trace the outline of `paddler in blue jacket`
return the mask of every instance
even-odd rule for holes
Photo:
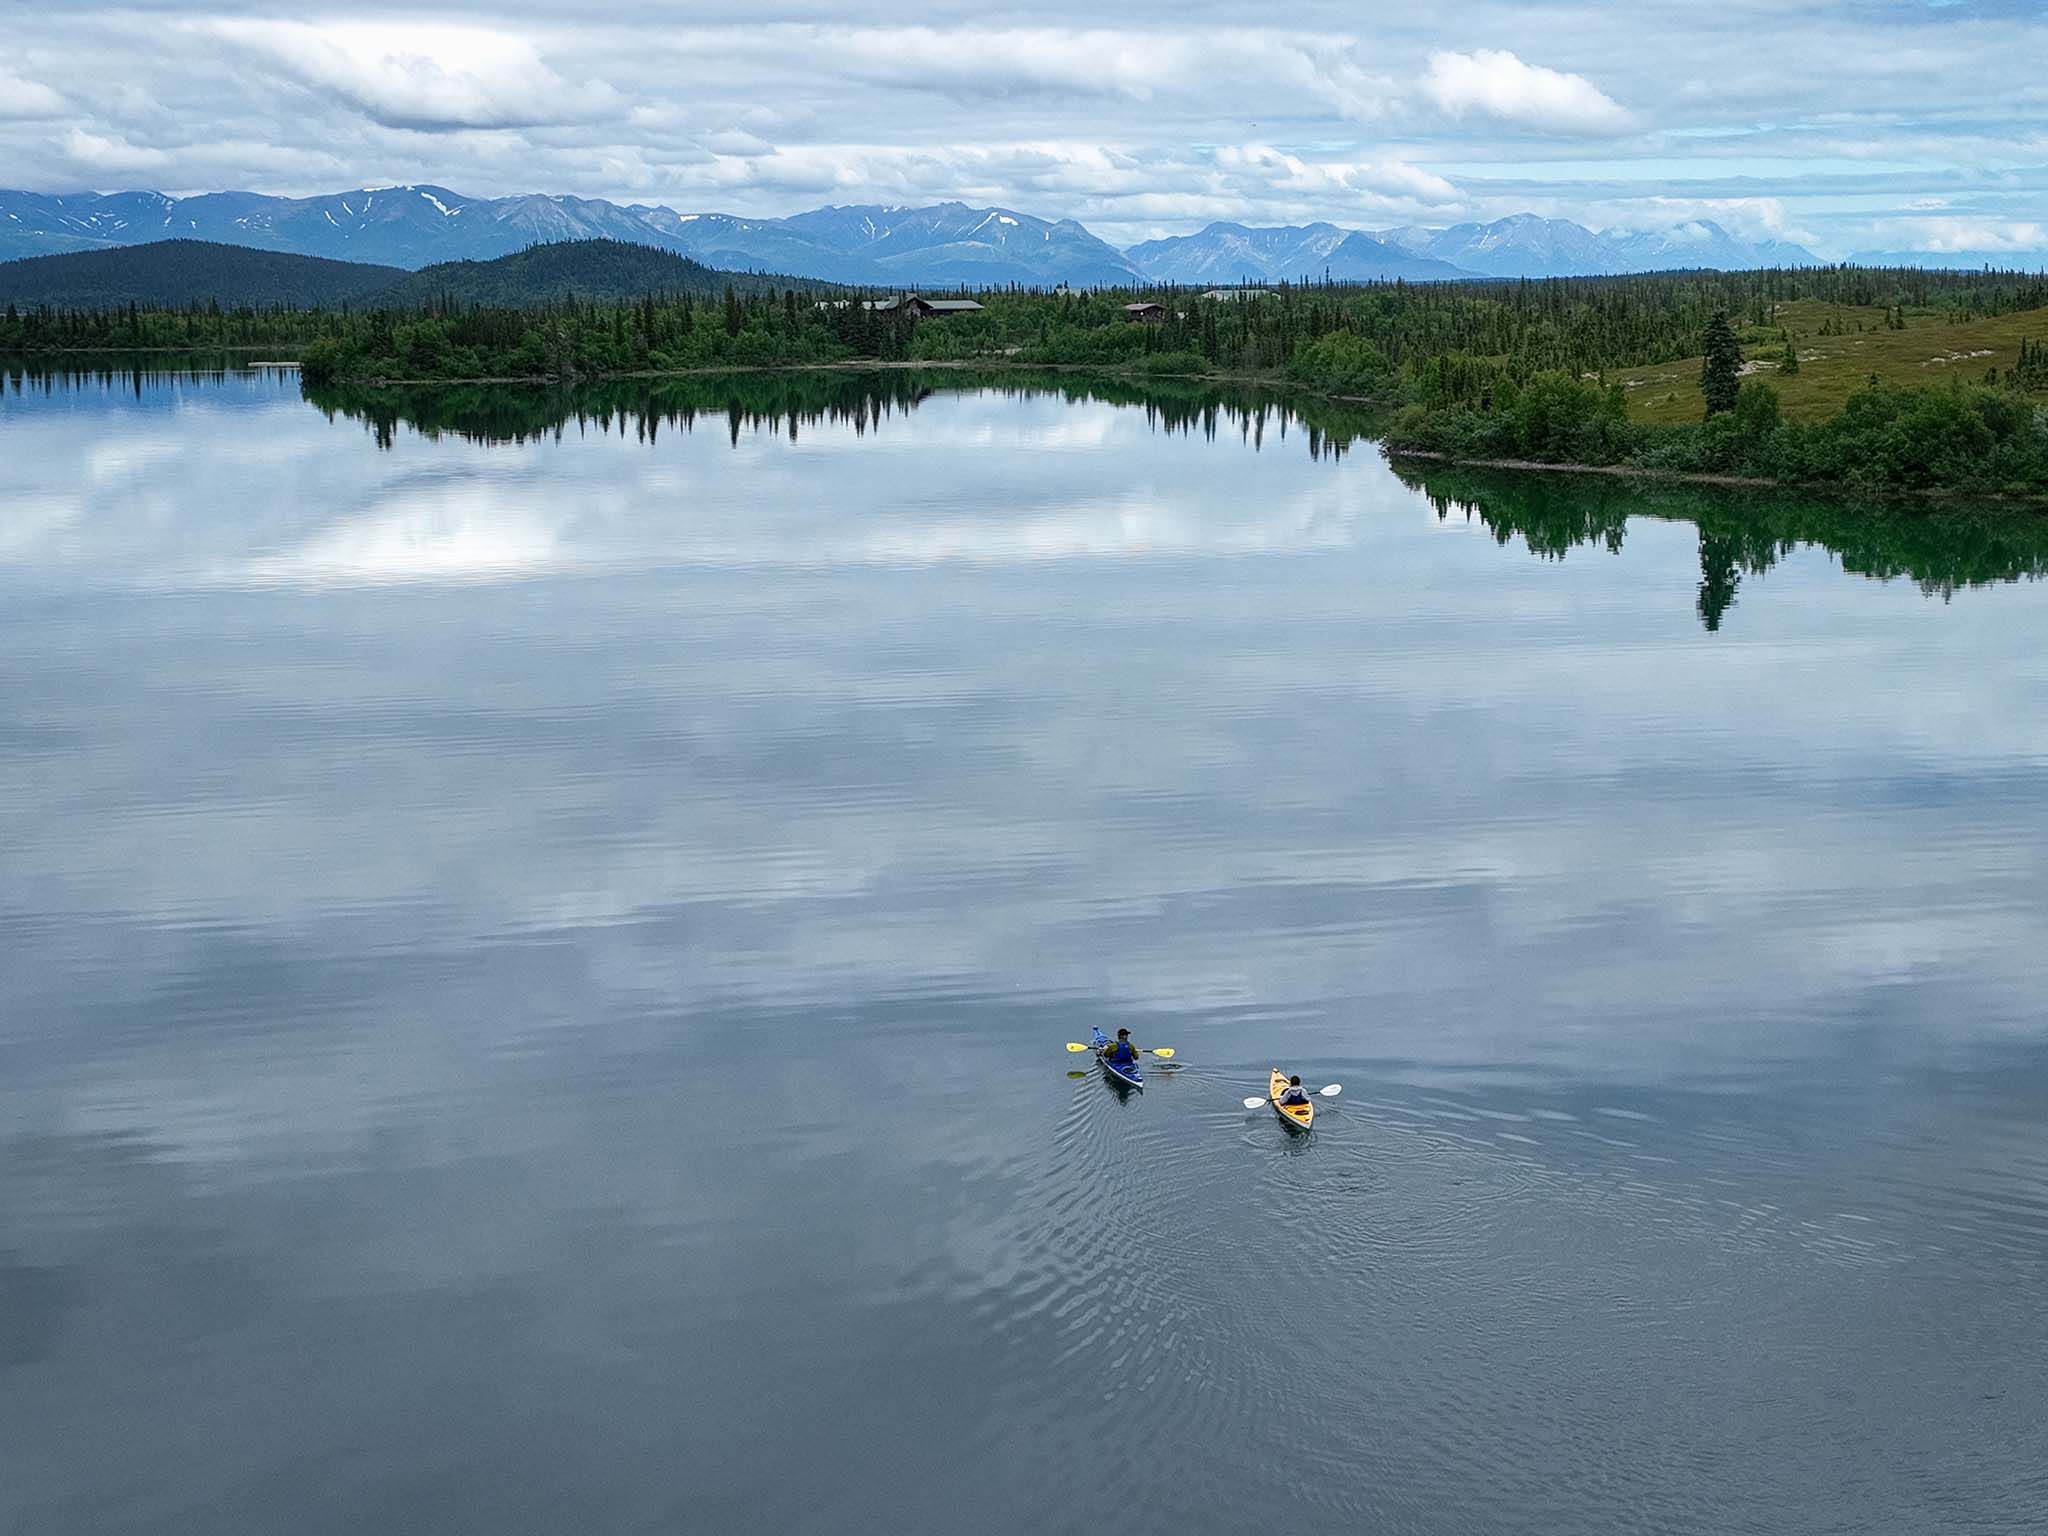
[[[1278,1102],[1284,1106],[1305,1104],[1310,1102],[1310,1094],[1303,1086],[1299,1074],[1289,1078],[1288,1084],[1279,1095]]]
[[[1115,1042],[1105,1049],[1105,1059],[1115,1066],[1126,1068],[1136,1064],[1140,1053],[1130,1039],[1130,1032],[1126,1027],[1118,1030]]]

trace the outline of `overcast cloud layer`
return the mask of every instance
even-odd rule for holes
[[[1598,226],[1658,227],[1705,214],[1743,235],[1792,238],[1827,256],[1863,249],[2040,253],[2048,243],[2048,12],[2013,0],[1744,0],[1699,4],[1283,4],[1262,9],[1138,0],[1114,10],[1059,0],[1017,11],[926,0],[876,10],[829,0],[765,0],[738,24],[727,7],[502,0],[486,10],[431,3],[392,12],[153,0],[120,8],[0,2],[0,185],[47,191],[244,188],[296,195],[385,182],[437,182],[474,196],[545,190],[761,216],[829,203],[964,200],[1077,218],[1119,245],[1226,217],[1253,223],[1442,224],[1532,209]]]

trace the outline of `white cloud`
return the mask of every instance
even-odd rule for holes
[[[917,89],[1021,91],[1039,90],[1083,94],[1112,94],[1139,101],[1149,100],[1157,89],[1183,78],[1202,50],[1194,40],[1128,32],[1039,29],[976,30],[964,37],[957,29],[905,28],[826,29],[810,34],[822,65],[873,81]]]
[[[1455,119],[1474,113],[1550,132],[1573,134],[1617,134],[1633,127],[1632,115],[1583,77],[1528,64],[1510,51],[1483,49],[1473,53],[1439,52],[1432,54],[1422,88],[1427,97]]]
[[[1364,198],[1371,207],[1398,203],[1450,205],[1461,200],[1457,187],[1434,173],[1400,161],[1312,160],[1265,145],[1220,148],[1215,155],[1216,164],[1224,169],[1249,172],[1279,192],[1355,194]]]
[[[1624,229],[1680,232],[1704,220],[1712,222],[1734,234],[1749,239],[1775,239],[1809,244],[1816,238],[1811,231],[1794,226],[1783,201],[1777,197],[1687,198],[1653,195],[1632,201],[1615,214],[1613,225]]]
[[[700,141],[702,147],[717,154],[746,158],[753,158],[773,153],[773,146],[756,134],[740,128],[730,128],[704,136]]]
[[[131,144],[124,139],[100,135],[73,128],[66,131],[61,140],[64,154],[69,161],[87,172],[114,172],[145,171],[158,169],[170,163],[170,156],[162,150]]]
[[[2048,158],[2035,61],[2048,53],[2048,17],[2014,8],[1900,12],[1874,32],[1841,0],[1730,0],[1712,15],[1658,0],[1630,12],[1581,0],[1555,0],[1539,10],[1487,0],[1446,12],[1438,0],[1388,0],[1366,11],[1295,0],[1257,15],[1136,0],[1114,13],[1064,0],[994,17],[912,0],[871,24],[844,0],[760,0],[741,21],[683,21],[660,0],[498,0],[488,11],[443,0],[359,12],[249,0],[82,0],[32,11],[27,0],[0,0],[22,18],[0,72],[0,182],[56,192],[119,185],[313,194],[370,181],[441,183],[473,197],[544,190],[772,216],[828,201],[924,202],[953,197],[1075,218],[1119,244],[1214,220],[1380,226],[1534,211],[1589,223],[1664,228],[1691,216],[1796,240],[1825,255],[1878,247],[1877,223],[1925,211],[2013,227],[2048,222]],[[1779,55],[1803,61],[1797,81],[1754,68],[1754,38],[1767,30]]]
[[[1963,217],[1882,220],[1874,230],[1879,239],[1904,249],[1939,254],[1973,252],[2010,253],[2038,253],[2048,249],[2048,223]]]
[[[1358,61],[1355,38],[1266,28],[1160,28],[851,26],[788,24],[654,33],[647,45],[702,66],[715,61],[787,76],[814,89],[820,81],[848,81],[892,91],[942,95],[986,109],[999,109],[1038,97],[1065,97],[1145,104],[1175,102],[1188,111],[1233,115],[1240,110],[1307,103],[1351,121],[1382,116],[1399,93],[1389,80],[1370,74]]]
[[[277,66],[304,83],[334,95],[385,126],[410,129],[502,128],[584,121],[617,109],[618,96],[607,84],[573,85],[547,64],[530,38],[486,28],[447,24],[323,22],[224,19],[201,24],[204,29]]]
[[[0,119],[15,120],[37,120],[59,116],[65,109],[64,100],[57,92],[35,81],[26,79],[4,68],[0,68]]]

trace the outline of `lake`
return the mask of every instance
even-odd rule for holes
[[[2048,1520],[2048,590],[2038,514],[1798,502],[1386,464],[1365,421],[1282,399],[894,374],[307,401],[290,371],[46,376],[14,372],[0,399],[0,1530],[26,1533],[1242,1531],[1283,1516],[1328,1532],[2020,1532]],[[1064,1048],[1099,1026],[1178,1053],[1122,1099]],[[1306,1138],[1241,1105],[1275,1064],[1341,1088]]]

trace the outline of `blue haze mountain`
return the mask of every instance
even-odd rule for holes
[[[1159,239],[1132,246],[1124,253],[1144,276],[1155,281],[1188,284],[1222,284],[1242,281],[1317,280],[1327,275],[1335,280],[1440,280],[1474,276],[1474,271],[1388,244],[1375,237],[1327,223],[1296,227],[1251,228],[1237,223],[1217,222],[1192,235]]]
[[[948,202],[921,207],[847,206],[766,219],[556,195],[473,198],[436,185],[407,185],[291,199],[237,190],[177,198],[151,191],[57,195],[0,191],[0,259],[127,246],[181,238],[413,269],[450,260],[490,260],[540,243],[604,238],[658,247],[715,267],[878,286],[1129,285],[1151,281],[1206,284],[1309,279],[1430,281],[1473,276],[1577,275],[1676,268],[1811,264],[1811,253],[1783,242],[1748,243],[1704,219],[1661,232],[1592,231],[1565,220],[1518,215],[1490,223],[1363,232],[1328,223],[1264,228],[1217,222],[1193,235],[1151,240],[1121,252],[1072,219],[1047,220],[1009,209]]]
[[[954,284],[1100,285],[1141,280],[1124,256],[1071,220],[1048,221],[1008,210],[944,203],[924,208],[838,207],[777,219],[751,219],[720,213],[685,215],[663,207],[541,195],[476,200],[439,186],[417,185],[294,199],[234,191],[176,199],[154,192],[68,195],[0,192],[0,259],[185,238],[409,268],[451,260],[496,258],[542,242],[607,238],[664,248],[714,267],[777,272],[832,281],[896,286]]]
[[[1781,241],[1745,242],[1710,220],[1694,220],[1663,231],[1593,231],[1567,220],[1520,214],[1487,223],[1464,223],[1441,229],[1412,226],[1377,232],[1379,240],[1413,254],[1443,261],[1469,271],[1496,277],[1576,276],[1698,268],[1733,270],[1766,266],[1811,266],[1818,258],[1801,246]]]
[[[1885,267],[1913,267],[1969,271],[1979,269],[2039,271],[2048,270],[2048,253],[2040,250],[2027,251],[1978,249],[1942,252],[1880,251],[1857,252],[1849,260],[1862,265]]]

